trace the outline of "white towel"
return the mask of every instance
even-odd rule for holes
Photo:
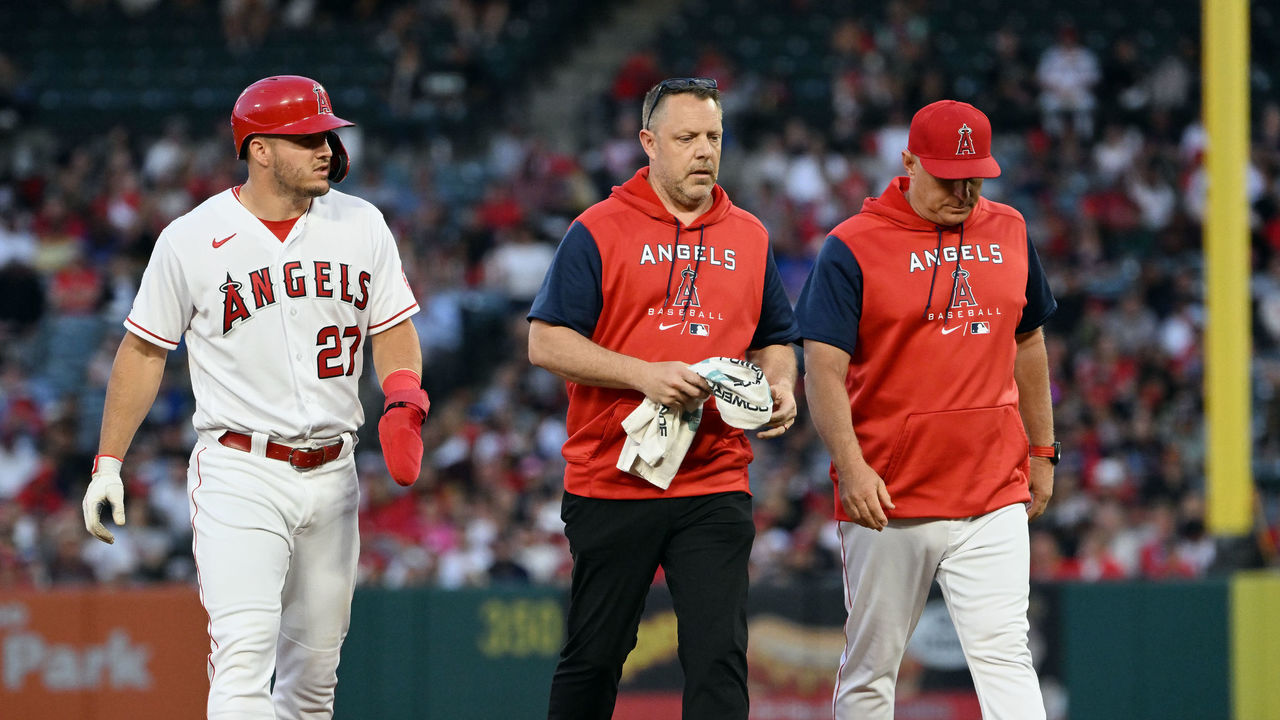
[[[690,368],[707,380],[716,398],[717,409],[726,423],[733,427],[749,430],[757,429],[767,423],[772,414],[773,408],[771,393],[762,369],[749,361],[725,357],[712,357],[701,361]]]
[[[702,417],[701,403],[695,410],[681,412],[677,420],[669,409],[647,399],[623,420],[622,427],[628,435],[615,467],[646,480],[664,490],[669,487],[691,444]],[[764,425],[772,414],[772,399],[763,371],[749,361],[723,357],[711,357],[690,367],[707,380],[717,400],[717,408],[726,423],[737,428],[754,429]]]
[[[617,468],[642,478],[664,490],[669,487],[687,452],[701,419],[702,412],[701,405],[691,411],[683,411],[677,419],[670,409],[647,399],[625,418],[622,425],[628,436],[618,459]]]

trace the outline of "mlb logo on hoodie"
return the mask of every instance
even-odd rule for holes
[[[979,335],[980,334],[990,334],[989,322],[971,322],[969,328],[969,334]]]
[[[709,336],[709,325],[696,323],[688,323],[688,331],[690,335],[699,336]]]

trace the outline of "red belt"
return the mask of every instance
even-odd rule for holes
[[[339,440],[328,445],[317,447],[293,447],[268,440],[264,456],[273,459],[286,462],[299,471],[304,471],[313,469],[338,458],[342,449],[343,441]],[[218,442],[226,447],[247,452],[252,452],[252,437],[246,434],[232,431],[227,431],[218,438]]]

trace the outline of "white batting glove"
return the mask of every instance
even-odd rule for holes
[[[95,460],[92,478],[84,496],[82,507],[86,529],[97,538],[109,544],[114,544],[114,536],[104,525],[100,516],[100,505],[104,502],[111,504],[113,521],[120,526],[125,525],[124,490],[121,474],[122,460],[106,455],[97,455]]]

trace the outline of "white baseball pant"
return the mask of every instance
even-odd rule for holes
[[[293,720],[331,718],[340,648],[348,630],[359,549],[357,514],[359,491],[349,440],[340,458],[303,473],[284,462],[225,447],[203,436],[192,453],[188,474],[193,543],[202,603],[208,613],[210,642],[208,720]],[[262,447],[262,436],[255,434],[254,449]]]
[[[1029,545],[1025,504],[1015,504],[975,518],[894,520],[880,533],[850,522],[839,522],[845,568],[846,642],[832,702],[836,720],[892,720],[897,678],[906,645],[924,609],[935,574],[959,638],[974,682],[984,720],[1045,720],[1045,710],[1028,645]]]

